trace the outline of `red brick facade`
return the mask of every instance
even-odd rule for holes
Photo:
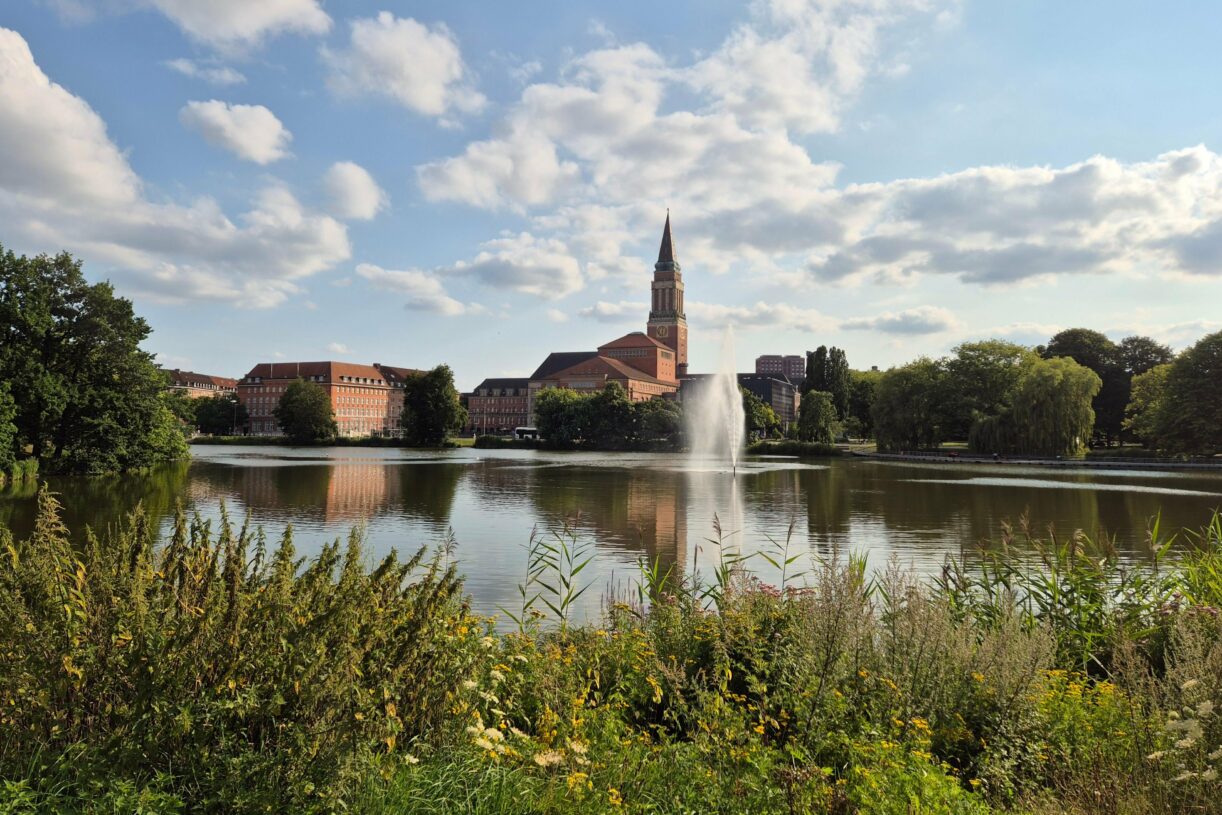
[[[468,431],[481,435],[490,434],[507,434],[519,427],[530,425],[529,379],[523,378],[484,379],[467,397],[468,421]]]
[[[221,377],[176,369],[162,369],[169,377],[170,382],[168,386],[169,390],[182,393],[191,398],[205,398],[221,394],[231,394],[235,392],[237,381],[231,378]]]

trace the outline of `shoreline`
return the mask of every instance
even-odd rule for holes
[[[1019,466],[1037,466],[1078,469],[1166,471],[1183,470],[1206,471],[1222,471],[1222,459],[1216,462],[1163,460],[1159,459],[1055,459],[1036,457],[1002,457],[995,459],[990,456],[974,454],[916,453],[882,453],[853,450],[850,454],[860,458],[942,464],[1001,464]]]

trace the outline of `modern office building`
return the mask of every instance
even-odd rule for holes
[[[800,355],[762,355],[755,359],[755,374],[774,376],[782,376],[799,387],[805,376],[805,358]]]

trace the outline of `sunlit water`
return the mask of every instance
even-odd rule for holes
[[[1161,511],[1163,529],[1200,526],[1222,501],[1222,473],[1064,470],[985,464],[894,463],[844,457],[808,464],[785,458],[746,458],[735,477],[725,469],[666,454],[593,454],[459,449],[440,453],[368,448],[281,448],[277,447],[193,447],[194,461],[146,475],[93,479],[53,479],[72,529],[103,528],[140,502],[165,525],[176,502],[215,519],[223,501],[233,519],[248,518],[274,536],[292,522],[299,551],[307,555],[356,525],[364,525],[372,556],[438,543],[451,528],[458,543],[456,554],[477,610],[489,613],[513,604],[525,567],[525,545],[534,529],[546,534],[569,528],[598,554],[586,574],[597,584],[583,598],[585,615],[596,612],[612,581],[624,587],[644,557],[684,571],[707,567],[716,553],[713,519],[719,517],[726,545],[749,552],[785,539],[792,527],[791,551],[824,555],[854,551],[865,554],[875,569],[892,559],[927,573],[938,569],[947,555],[974,558],[981,541],[998,537],[1003,522],[1017,523],[1024,512],[1039,529],[1052,525],[1059,535],[1078,529],[1112,534],[1125,557],[1142,558],[1148,519]],[[22,536],[33,524],[33,489],[0,491],[0,521]],[[766,581],[774,578],[759,558],[751,562]]]

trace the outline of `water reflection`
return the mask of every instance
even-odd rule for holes
[[[962,464],[932,465],[845,459],[814,465],[783,459],[749,459],[734,476],[666,456],[557,454],[462,450],[424,455],[397,450],[353,449],[197,448],[194,462],[121,478],[49,480],[63,502],[71,529],[104,528],[140,503],[156,522],[167,525],[177,501],[209,518],[218,516],[223,503],[234,518],[248,517],[274,535],[292,522],[297,544],[307,554],[359,524],[365,525],[373,554],[437,543],[452,529],[459,543],[458,556],[477,606],[487,612],[513,602],[525,567],[523,547],[534,528],[545,533],[566,528],[598,549],[589,575],[600,582],[631,572],[640,558],[683,572],[711,565],[717,554],[712,523],[718,519],[726,544],[749,552],[792,531],[794,548],[824,555],[852,550],[866,553],[876,567],[893,557],[924,570],[936,569],[947,554],[976,557],[980,541],[997,538],[1003,522],[1017,523],[1025,514],[1040,531],[1050,526],[1061,536],[1077,530],[1114,535],[1119,551],[1132,558],[1148,555],[1144,533],[1150,518],[1161,511],[1164,529],[1200,525],[1222,501],[1222,474],[1060,471]],[[32,527],[36,505],[32,485],[0,491],[0,522],[22,536]],[[596,610],[600,593],[590,591],[587,611]]]

